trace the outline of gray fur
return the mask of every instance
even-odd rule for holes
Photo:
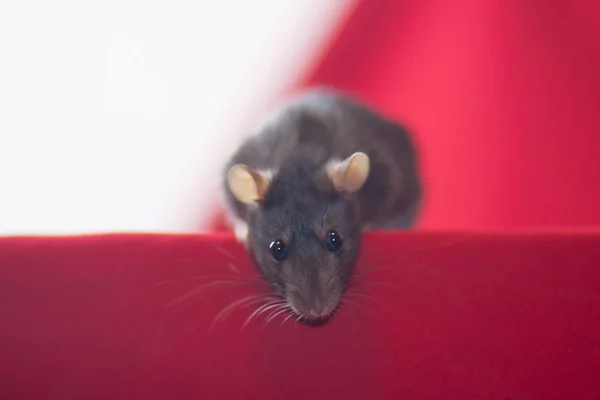
[[[351,274],[360,244],[361,232],[366,229],[406,229],[412,226],[417,216],[422,195],[416,152],[408,133],[404,128],[345,95],[322,89],[306,91],[288,104],[240,146],[225,166],[225,175],[234,164],[244,164],[255,169],[276,171],[264,201],[255,207],[245,205],[237,201],[224,181],[226,201],[234,217],[248,224],[248,245],[263,274],[280,296],[285,299],[295,311],[305,316],[309,309],[319,308],[329,310],[335,308]],[[362,189],[355,194],[339,193],[333,187],[325,171],[326,164],[332,160],[343,160],[358,151],[366,153],[370,160],[370,174]],[[326,250],[322,234],[329,229],[336,229],[344,239],[343,248],[336,252]],[[277,262],[270,256],[269,245],[271,241],[285,238],[289,258],[282,262]]]

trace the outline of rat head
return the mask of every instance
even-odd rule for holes
[[[240,164],[233,166],[228,172],[228,185],[234,196],[248,207],[249,218],[248,241],[252,254],[264,276],[279,296],[286,301],[290,309],[308,322],[324,321],[331,315],[338,305],[354,266],[360,243],[361,227],[357,204],[354,194],[362,188],[369,174],[369,159],[365,153],[355,153],[344,160],[335,160],[322,167],[316,167],[300,162],[291,163],[272,173],[256,170]]]

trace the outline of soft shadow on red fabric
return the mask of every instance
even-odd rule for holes
[[[254,319],[242,330],[244,322],[256,307],[239,308],[210,328],[219,312],[237,299],[263,292],[261,288],[238,282],[257,277],[256,269],[230,235],[208,236],[117,235],[57,238],[14,238],[0,239],[0,398],[209,398],[296,399],[312,397],[356,399],[374,398],[560,398],[595,399],[600,393],[600,233],[590,233],[489,235],[425,233],[373,233],[366,237],[358,272],[374,269],[359,278],[361,294],[356,290],[331,324],[318,328],[307,328],[290,319],[282,326],[283,314],[264,326],[265,314]]]

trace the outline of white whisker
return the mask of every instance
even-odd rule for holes
[[[157,286],[169,284],[174,283],[189,281],[203,279],[207,279],[207,277],[205,276],[196,276],[194,277],[190,277],[177,279],[162,281],[155,284]]]
[[[197,280],[220,279],[217,281],[211,281],[206,283],[216,282],[227,283],[225,282],[236,283],[251,283],[262,284],[263,282],[258,278],[248,278],[246,277],[231,279],[220,278],[203,275],[201,276],[196,276],[176,279],[157,282],[155,285],[156,286],[164,285],[189,281]]]
[[[264,326],[265,326],[271,321],[279,315],[283,314],[281,313],[289,312],[290,310],[290,309],[286,304],[281,310],[277,311],[273,314],[267,318],[266,318]]]
[[[365,306],[359,303],[358,303],[346,298],[345,297],[342,301],[345,303],[356,306],[364,310]]]
[[[221,247],[219,246],[215,246],[215,249],[222,254],[229,257],[230,258],[235,261],[239,261],[237,260],[239,259],[232,254]]]
[[[237,267],[233,264],[232,263],[228,263],[228,267],[234,272],[241,275],[241,273]]]
[[[272,306],[272,310],[268,312],[266,317],[264,318],[266,319],[270,317],[275,313],[276,313],[283,308],[287,307],[286,306],[285,304],[277,304],[277,306],[273,307]]]
[[[184,295],[177,298],[166,305],[165,304],[165,308],[168,308],[202,292],[206,288],[212,286],[226,284],[231,284],[254,285],[259,285],[255,282],[245,281],[212,281],[203,284],[199,286],[195,289]]]
[[[210,327],[207,333],[210,333],[218,321],[227,316],[233,311],[236,307],[244,305],[249,305],[263,301],[269,297],[263,294],[259,295],[254,295],[245,297],[232,303],[225,307],[218,313]]]
[[[259,307],[247,318],[242,327],[241,330],[244,330],[245,328],[254,317],[261,314],[271,308],[281,305],[284,301],[277,299],[279,300],[272,301],[265,304]]]
[[[296,315],[293,311],[294,310],[291,310],[288,316],[284,319],[280,325],[281,328],[288,320]]]
[[[384,282],[374,281],[361,281],[353,282],[351,281],[348,286],[349,288],[353,288],[363,286],[374,285],[385,286],[390,288],[394,288],[395,286]]]
[[[347,296],[360,297],[379,303],[381,303],[381,299],[377,297],[372,295],[368,295],[364,293],[360,292],[349,292],[345,295]]]

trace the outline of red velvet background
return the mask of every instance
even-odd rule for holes
[[[420,146],[427,183],[427,202],[417,232],[368,234],[358,269],[382,268],[364,276],[366,296],[351,297],[331,324],[315,330],[278,318],[263,328],[262,316],[240,330],[251,309],[241,308],[206,332],[220,310],[235,300],[258,292],[254,287],[238,283],[214,283],[256,276],[255,269],[229,235],[125,235],[54,238],[0,238],[0,398],[89,399],[329,398],[492,399],[600,399],[600,231],[583,229],[600,225],[600,191],[596,178],[599,169],[600,3],[595,1],[478,1],[466,2],[363,0],[300,86],[324,82],[353,92],[387,113],[409,123]],[[553,225],[562,229],[555,233],[516,233],[512,228]],[[507,230],[503,233],[433,233],[426,229],[458,229]],[[209,283],[202,291],[168,308],[169,303]]]
[[[359,262],[359,271],[378,266],[382,268],[364,276],[363,282],[385,282],[361,287],[378,300],[350,297],[354,304],[346,304],[331,324],[321,328],[309,328],[278,318],[263,328],[264,315],[254,320],[242,331],[241,327],[252,308],[238,309],[207,333],[218,312],[233,301],[258,290],[242,284],[208,285],[200,293],[170,307],[169,303],[207,283],[255,276],[255,270],[229,236],[106,236],[74,238],[0,239],[0,393],[3,399],[29,398],[62,399],[215,399],[219,398],[278,399],[332,398],[341,399],[401,398],[420,399],[599,399],[600,392],[600,234],[540,234],[502,235],[412,233],[369,234],[365,247],[372,254]],[[232,262],[240,274],[227,267]]]

